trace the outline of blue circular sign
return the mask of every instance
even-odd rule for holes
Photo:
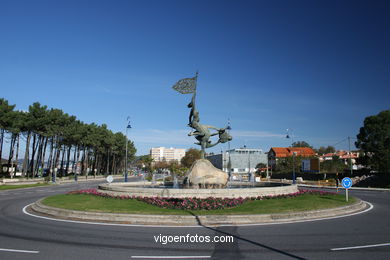
[[[346,177],[342,179],[342,186],[347,189],[350,188],[351,188],[352,184],[352,180],[348,177]]]

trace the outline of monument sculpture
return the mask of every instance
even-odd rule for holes
[[[212,147],[220,143],[224,143],[233,139],[229,134],[226,127],[224,128],[219,128],[209,125],[205,125],[200,123],[199,111],[196,108],[196,92],[198,73],[197,71],[195,78],[185,78],[178,81],[172,88],[182,94],[192,94],[191,102],[188,104],[188,108],[191,108],[189,116],[189,122],[188,126],[194,129],[187,135],[194,136],[198,142],[194,143],[201,146],[201,159],[194,162],[186,176],[186,182],[191,185],[197,187],[213,188],[226,186],[228,178],[228,174],[214,167],[205,157],[205,149]],[[218,140],[212,144],[210,138],[218,135]]]

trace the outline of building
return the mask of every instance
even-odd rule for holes
[[[260,149],[239,148],[241,149],[233,149],[226,151],[219,154],[210,155],[206,157],[215,167],[233,175],[248,175],[256,171],[256,166],[260,163],[267,164],[267,157],[265,153]]]
[[[186,150],[186,149],[171,148],[159,147],[157,148],[151,148],[150,153],[151,157],[153,160],[153,162],[163,162],[161,161],[169,162],[176,161],[180,163],[181,159],[185,156]]]
[[[270,151],[268,153],[268,161],[271,168],[274,169],[276,164],[279,159],[289,157],[295,156],[306,157],[312,157],[316,156],[316,155],[315,151],[311,148],[307,147],[271,147]]]
[[[338,159],[343,161],[346,164],[348,164],[349,159],[351,159],[352,163],[356,165],[356,161],[359,157],[359,153],[358,151],[352,152],[354,151],[348,152],[343,150],[339,150],[334,153],[328,153],[321,156],[319,158],[321,162],[331,160],[333,160],[333,156],[338,157]]]

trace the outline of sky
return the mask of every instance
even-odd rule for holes
[[[312,1],[272,1],[226,0],[220,1],[120,0],[94,1],[72,0],[40,1],[0,0],[0,97],[5,98],[19,110],[28,110],[28,106],[37,101],[51,108],[59,108],[86,123],[106,124],[114,132],[125,132],[126,119],[129,115],[132,127],[128,132],[129,139],[133,140],[139,155],[148,154],[151,147],[197,148],[194,138],[186,136],[191,130],[187,125],[191,95],[183,95],[173,90],[172,86],[180,79],[193,76],[199,71],[196,102],[202,124],[225,127],[230,118],[232,139],[230,148],[246,147],[267,150],[271,147],[283,147],[291,145],[292,139],[286,139],[286,128],[295,141],[305,141],[315,147],[334,145],[338,149],[348,149],[347,137],[356,138],[365,117],[390,109],[390,1],[344,1],[340,0]],[[217,152],[228,148],[226,143],[207,150]]]

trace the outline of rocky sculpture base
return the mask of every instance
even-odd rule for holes
[[[228,180],[228,174],[223,171],[216,168],[211,164],[211,162],[206,159],[199,159],[194,162],[185,178],[184,183],[186,185],[188,185],[194,188],[222,188],[226,187]]]

